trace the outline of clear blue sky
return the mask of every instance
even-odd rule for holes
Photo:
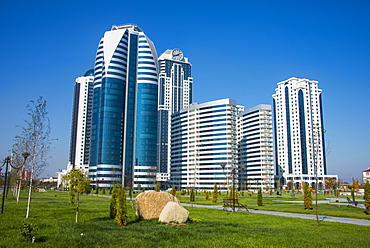
[[[247,108],[263,103],[270,104],[278,82],[293,76],[306,78],[319,81],[319,86],[323,91],[324,118],[327,144],[329,148],[328,167],[329,174],[338,174],[343,179],[360,178],[361,172],[370,166],[370,1],[365,0],[349,1],[182,1],[94,1],[0,0],[1,49],[0,64],[1,81],[0,86],[0,160],[8,156],[14,137],[21,132],[15,125],[22,125],[27,116],[26,104],[42,95],[47,100],[52,129],[52,138],[59,138],[53,144],[54,150],[51,154],[50,165],[43,176],[53,176],[57,170],[66,168],[68,160],[73,90],[74,80],[93,66],[96,49],[100,39],[111,26],[134,23],[141,27],[154,43],[159,55],[167,49],[180,48],[193,66],[194,88],[194,101],[202,102],[230,97]]]

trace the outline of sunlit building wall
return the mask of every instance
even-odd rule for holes
[[[154,188],[157,156],[158,91],[158,77],[157,54],[153,43],[140,28],[134,25],[125,25],[123,26],[113,26],[110,31],[105,32],[104,37],[100,40],[96,55],[95,65],[91,145],[90,154],[89,174],[93,187],[109,187],[119,182],[128,187]]]

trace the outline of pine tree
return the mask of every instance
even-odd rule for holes
[[[262,206],[263,205],[262,192],[261,188],[259,188],[257,198],[257,204],[258,206]]]
[[[119,189],[118,192],[116,208],[116,218],[115,216],[116,222],[120,225],[125,226],[128,224],[127,219],[126,199],[125,189]]]
[[[367,181],[364,187],[364,197],[366,210],[365,213],[369,215],[370,213],[370,181]]]
[[[172,186],[172,189],[171,194],[174,196],[176,196],[176,190],[175,186]]]
[[[311,191],[307,183],[304,182],[303,184],[304,194],[304,209],[308,209],[310,210],[314,209],[312,207],[312,200]]]
[[[208,200],[209,198],[209,191],[205,191],[205,199]]]
[[[156,191],[159,192],[160,191],[160,187],[159,182],[156,182]]]
[[[111,219],[115,219],[117,211],[117,202],[119,187],[119,185],[116,185],[112,187],[111,186],[112,196],[110,204],[110,217]]]
[[[213,192],[212,203],[217,203],[218,201],[218,188],[216,183],[214,183],[214,188]]]

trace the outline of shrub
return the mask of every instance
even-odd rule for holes
[[[171,194],[174,196],[176,196],[176,190],[175,186],[172,186],[172,189]]]
[[[364,187],[364,197],[366,210],[365,212],[366,214],[370,214],[370,182],[368,181],[367,181]]]
[[[159,192],[160,191],[160,187],[159,182],[156,182],[156,191]]]
[[[259,188],[257,198],[257,204],[258,206],[262,206],[263,205],[262,196],[262,192],[261,188]]]
[[[112,187],[111,186],[112,196],[110,203],[110,218],[113,219],[116,217],[117,209],[117,202],[119,187],[120,186],[116,185]]]
[[[34,243],[37,233],[38,229],[37,226],[33,225],[34,224],[23,223],[23,225],[20,230],[22,237],[31,242]]]
[[[217,203],[218,201],[218,188],[216,182],[214,185],[213,195],[212,199],[212,203]]]
[[[310,189],[307,183],[304,182],[303,184],[304,192],[304,209],[308,209],[310,210],[314,209],[312,207],[312,198]]]
[[[119,189],[118,192],[116,208],[116,215],[115,219],[118,224],[124,226],[125,226],[128,224],[127,219],[126,198],[125,191],[124,189]]]
[[[205,191],[205,199],[208,200],[209,198],[209,191]]]

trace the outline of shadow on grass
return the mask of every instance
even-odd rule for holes
[[[41,237],[36,237],[35,242],[36,243],[43,243],[47,241],[47,240],[46,236],[39,236]]]
[[[93,220],[102,221],[110,220],[112,218],[106,217],[100,217],[98,218],[93,218]]]
[[[133,224],[138,223],[142,221],[143,221],[143,219],[138,217],[137,218],[128,222],[128,224]]]

